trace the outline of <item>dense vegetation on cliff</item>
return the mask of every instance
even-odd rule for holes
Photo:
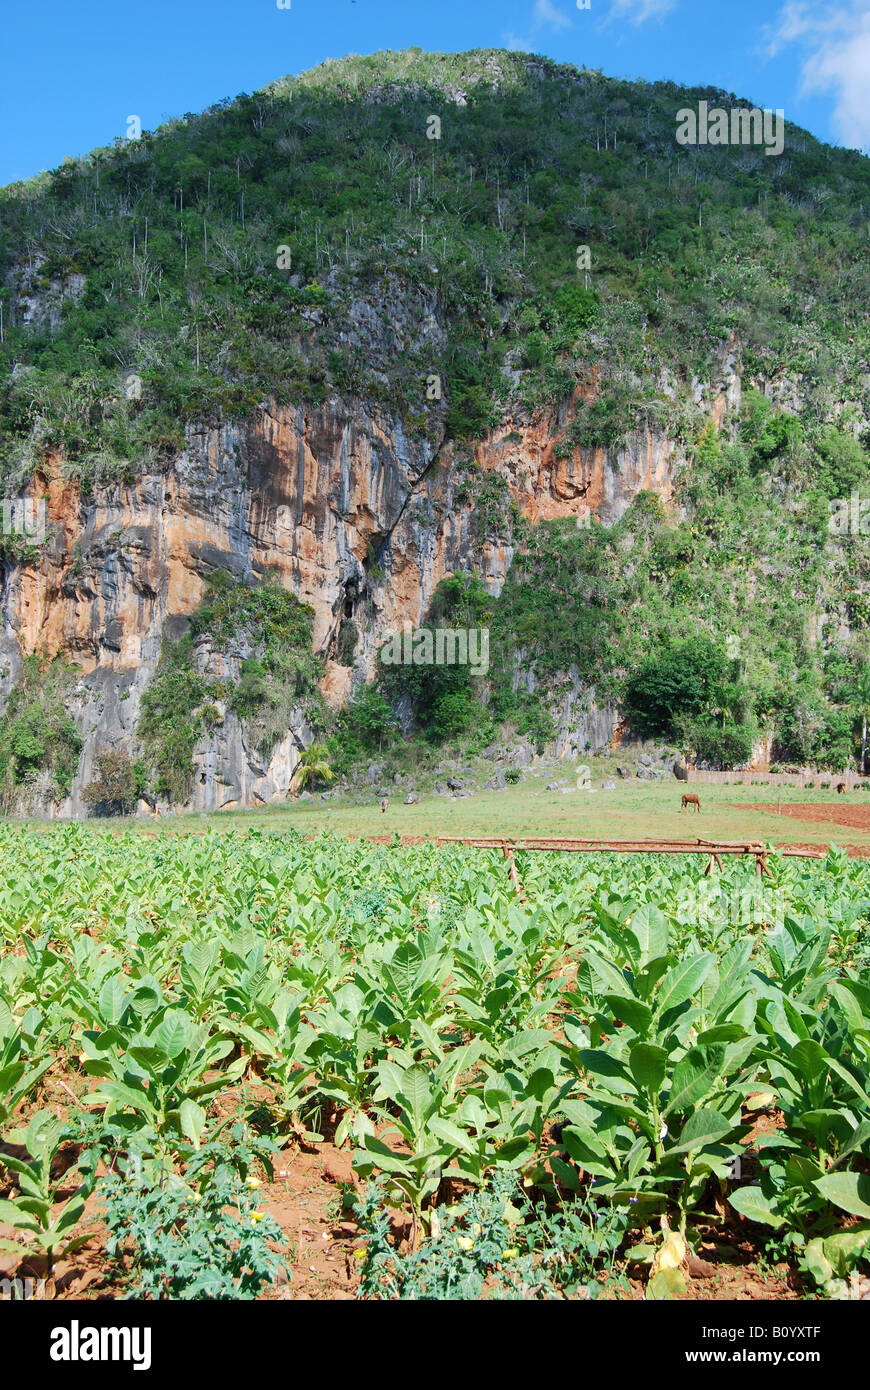
[[[194,772],[193,753],[198,739],[222,723],[228,708],[243,722],[251,745],[265,760],[288,728],[295,708],[315,720],[325,714],[317,686],[323,667],[312,651],[313,611],[271,579],[254,586],[243,585],[221,570],[211,576],[205,600],[190,617],[190,630],[175,641],[165,639],[156,678],[144,696],[138,732],[143,745],[149,780],[157,794],[182,804],[190,794]],[[240,669],[237,675],[209,670],[208,655],[212,649],[233,655]],[[196,640],[203,639],[202,660],[195,657]]]
[[[185,421],[252,410],[264,396],[318,401],[334,390],[402,404],[411,428],[479,435],[512,392],[531,406],[558,403],[582,378],[601,373],[601,394],[577,423],[584,443],[616,441],[634,421],[666,419],[672,432],[694,429],[692,378],[708,379],[717,346],[731,332],[739,334],[749,375],[802,374],[807,422],[825,421],[836,399],[861,410],[867,358],[867,239],[870,163],[856,153],[832,149],[790,125],[781,158],[748,146],[678,146],[674,139],[676,110],[701,99],[733,105],[738,98],[720,91],[616,80],[518,53],[426,54],[416,50],[345,59],[99,150],[0,194],[0,289],[5,311],[0,363],[0,426],[8,463],[30,466],[43,446],[57,444],[86,477],[177,449]],[[434,371],[445,382],[445,403],[426,401],[426,379]],[[592,271],[578,274],[576,251],[589,245]],[[660,389],[663,367],[676,382],[673,399]],[[374,310],[374,320],[354,314],[361,301]]]
[[[497,669],[516,669],[519,656],[555,694],[571,666],[598,694],[621,702],[636,732],[678,740],[683,748],[714,767],[746,764],[757,736],[773,733],[773,758],[782,763],[837,768],[855,764],[870,707],[870,536],[829,532],[829,498],[846,496],[867,478],[867,452],[855,441],[831,429],[822,436],[822,451],[809,477],[801,476],[801,436],[770,459],[765,452],[780,419],[762,396],[746,395],[738,440],[729,444],[706,432],[677,488],[688,519],[676,526],[652,494],[641,493],[616,527],[579,529],[570,520],[537,526],[512,569],[495,613]]]
[[[545,739],[569,669],[624,705],[638,730],[663,734],[715,762],[739,762],[758,731],[776,730],[778,758],[840,766],[854,756],[870,700],[867,678],[870,570],[867,536],[827,534],[828,501],[867,486],[870,403],[868,304],[870,161],[788,126],[781,156],[748,146],[677,146],[675,112],[700,100],[732,107],[739,99],[718,90],[624,81],[517,53],[424,54],[417,50],[345,59],[179,119],[0,192],[0,491],[12,496],[51,448],[86,488],[166,461],[182,447],[187,424],[250,414],[266,399],[317,404],[335,393],[400,410],[409,433],[463,448],[506,417],[562,409],[561,456],[598,444],[614,451],[632,429],[664,430],[692,464],[678,480],[681,524],[643,497],[613,529],[555,521],[524,529],[480,482],[479,536],[510,534],[520,550],[497,603],[467,584],[439,596],[435,620],[486,619],[492,630],[491,676],[485,684],[461,672],[383,676],[387,700],[412,695],[419,720],[434,738],[457,738],[487,715]],[[720,381],[726,344],[741,362],[743,413],[717,435],[700,384]],[[199,691],[185,650],[168,653],[154,696],[154,742],[170,738],[158,692]],[[655,717],[656,692],[681,688],[686,636],[703,633],[711,658],[664,718]],[[383,742],[391,724],[367,694],[348,726],[361,750]],[[232,698],[245,719],[263,718],[264,661],[254,656]],[[194,726],[180,716],[176,707],[183,767]],[[176,764],[167,744],[161,787]],[[274,707],[262,738],[275,736]]]

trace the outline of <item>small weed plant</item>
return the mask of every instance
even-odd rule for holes
[[[532,1204],[513,1176],[497,1172],[486,1187],[472,1192],[455,1205],[441,1210],[433,1221],[431,1238],[412,1252],[400,1254],[388,1240],[390,1220],[384,1205],[384,1192],[378,1184],[368,1184],[359,1207],[360,1228],[366,1235],[366,1245],[356,1252],[362,1268],[359,1297],[375,1299],[468,1301],[485,1298],[545,1300],[567,1298],[594,1299],[629,1288],[623,1276],[615,1272],[615,1264],[629,1221],[624,1210],[585,1199],[549,1207],[543,1202]]]

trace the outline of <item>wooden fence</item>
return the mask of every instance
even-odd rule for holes
[[[458,837],[438,836],[436,842],[439,846],[456,843],[471,847],[502,850],[504,857],[512,859],[514,851],[527,850],[591,853],[600,852],[678,854],[701,854],[709,857],[705,872],[708,876],[716,865],[721,870],[723,856],[754,855],[756,872],[759,878],[771,872],[766,861],[771,847],[756,841],[719,842],[700,839],[678,841],[646,840],[619,840],[542,837]],[[803,848],[783,847],[773,851],[784,856],[819,859],[825,858],[828,850],[820,846],[818,850]]]
[[[853,790],[856,784],[869,779],[851,770],[840,773],[775,773],[746,770],[742,771],[720,771],[689,769],[686,780],[691,783],[699,783],[733,785],[737,784],[750,785],[760,784],[778,786],[792,786],[802,788],[821,788],[825,783],[834,793],[838,783],[843,782],[849,791]]]

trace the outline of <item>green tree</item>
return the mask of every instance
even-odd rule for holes
[[[122,750],[102,750],[95,754],[93,765],[95,777],[83,790],[81,799],[99,815],[128,815],[134,810],[139,797],[144,788],[136,767],[128,755]]]
[[[324,743],[313,743],[302,754],[294,775],[295,791],[300,791],[322,783],[327,785],[334,780],[335,774],[329,762],[329,750]]]
[[[373,683],[361,688],[345,711],[344,720],[354,733],[369,747],[377,744],[379,751],[382,747],[384,738],[395,725],[395,718],[388,702]]]
[[[655,736],[673,736],[680,718],[697,715],[710,709],[715,702],[729,667],[724,654],[708,637],[702,635],[694,639],[685,640],[649,656],[627,680],[625,692],[625,707],[633,725],[641,734]]]
[[[828,428],[823,433],[819,442],[818,486],[830,498],[849,498],[854,489],[858,489],[866,482],[870,457],[854,437],[835,428]]]

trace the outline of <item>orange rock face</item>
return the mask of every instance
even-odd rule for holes
[[[218,567],[250,580],[270,570],[314,611],[315,647],[330,659],[341,619],[353,619],[360,633],[354,671],[328,660],[323,683],[324,696],[336,707],[348,698],[353,682],[372,676],[379,644],[406,621],[420,625],[439,580],[459,569],[475,569],[497,593],[514,556],[510,536],[477,537],[472,502],[458,503],[453,450],[407,439],[397,419],[333,400],[320,410],[275,406],[241,425],[189,432],[185,449],[165,472],[145,474],[130,485],[114,484],[85,497],[77,483],[64,478],[61,459],[52,456],[31,486],[32,497],[47,496],[48,536],[37,556],[9,573],[4,596],[5,635],[0,640],[0,702],[14,682],[22,653],[60,653],[82,670],[81,709],[85,747],[69,809],[75,810],[97,746],[133,742],[140,698],[153,677],[164,633],[177,634],[203,597],[206,576]],[[664,435],[638,433],[613,457],[599,449],[579,449],[568,458],[556,458],[559,421],[543,418],[528,422],[507,422],[475,450],[479,466],[503,476],[518,507],[530,521],[590,513],[607,523],[618,518],[642,488],[672,503],[674,448]],[[241,733],[220,756],[201,748],[206,793],[197,793],[201,809],[271,798],[285,789],[300,748],[290,740],[279,768],[252,765]]]

